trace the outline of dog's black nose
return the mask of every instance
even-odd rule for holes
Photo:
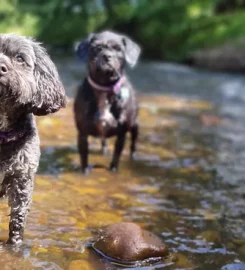
[[[107,54],[104,54],[103,57],[105,61],[108,61],[112,58],[111,55]]]
[[[0,75],[5,75],[8,71],[8,69],[6,65],[4,64],[0,64]]]

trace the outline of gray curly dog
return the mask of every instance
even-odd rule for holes
[[[1,185],[0,192],[0,197],[7,196],[9,205],[11,208],[9,228],[9,236],[7,244],[16,245],[22,243],[26,218],[31,206],[34,181],[34,177],[38,167],[40,155],[39,138],[34,117],[34,115],[45,115],[58,111],[61,107],[65,107],[66,101],[65,91],[57,73],[55,66],[42,46],[30,38],[20,36],[12,34],[0,34],[0,181]]]

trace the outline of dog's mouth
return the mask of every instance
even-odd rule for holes
[[[117,70],[110,66],[111,65],[105,64],[107,65],[100,65],[96,67],[96,72],[101,78],[101,76],[109,82],[114,82],[120,79],[121,75]]]
[[[2,82],[0,79],[0,98],[4,97],[4,95],[5,97],[8,91],[7,88],[8,90],[7,83],[6,82]]]
[[[6,88],[8,85],[8,79],[6,77],[0,76],[0,92],[1,90],[1,89]]]
[[[117,80],[119,79],[121,75],[120,72],[121,68],[120,67],[120,63],[116,61],[117,62],[112,63],[112,61],[107,61],[103,59],[100,58],[95,61],[95,66],[96,72],[110,80],[110,81]]]
[[[120,76],[120,75],[117,71],[113,70],[105,70],[105,72],[104,72],[106,77],[111,81],[115,81],[119,80]]]

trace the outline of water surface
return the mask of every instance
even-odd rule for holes
[[[82,176],[79,169],[79,160],[76,147],[76,132],[73,121],[72,108],[73,97],[78,84],[86,69],[73,59],[56,59],[61,76],[71,100],[67,108],[52,116],[38,118],[38,124],[41,137],[42,156],[36,182],[32,209],[28,219],[23,247],[16,251],[10,251],[0,244],[0,261],[1,269],[80,269],[84,270],[117,269],[118,267],[104,261],[86,247],[87,241],[106,225],[121,221],[133,221],[161,236],[170,249],[174,258],[156,266],[141,268],[146,270],[161,269],[219,269],[226,264],[245,261],[245,108],[245,79],[240,75],[231,75],[205,72],[178,65],[157,63],[142,63],[130,75],[139,92],[141,133],[139,139],[137,160],[131,163],[128,158],[128,144],[124,152],[119,173],[113,174],[106,170],[112,155],[104,157],[100,154],[100,141],[91,138],[91,147],[90,164],[101,164],[106,168],[95,168],[89,176]],[[0,205],[0,241],[7,240],[8,215],[9,211],[4,201]],[[108,145],[112,154],[113,138]]]

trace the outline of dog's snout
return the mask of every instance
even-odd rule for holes
[[[4,74],[8,73],[8,69],[6,65],[3,63],[1,63],[0,66],[0,75],[6,75]]]
[[[110,56],[106,54],[104,54],[103,57],[104,60],[107,61],[110,59]]]
[[[114,75],[114,71],[112,70],[108,70],[107,69],[106,74],[110,77]]]
[[[103,59],[106,61],[110,61],[112,59],[112,55],[108,53],[104,53],[106,54],[103,54]]]

